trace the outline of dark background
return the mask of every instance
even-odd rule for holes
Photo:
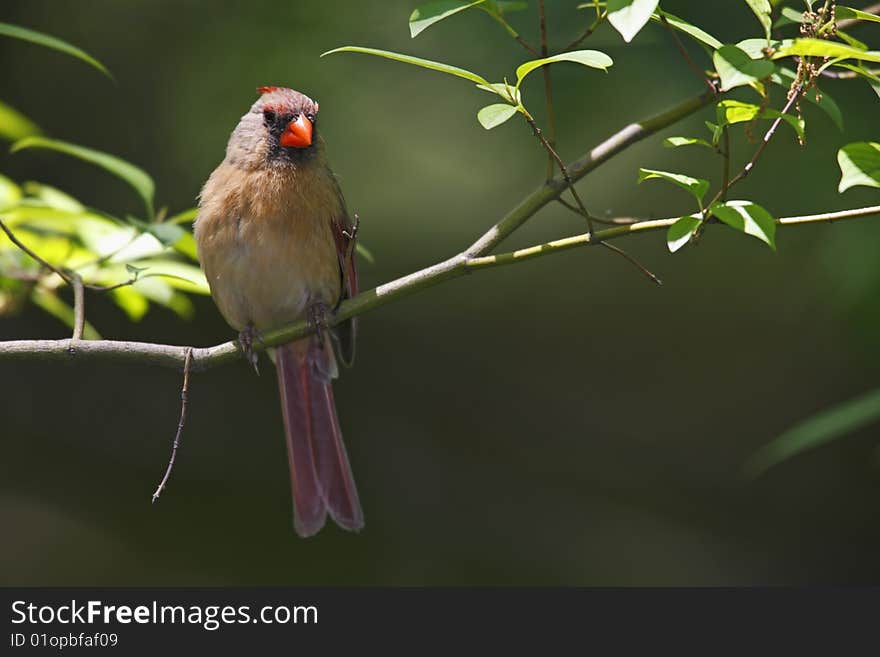
[[[711,228],[699,245],[670,256],[659,232],[620,241],[664,279],[659,289],[606,250],[578,250],[449,282],[363,317],[357,366],[336,385],[339,412],[367,518],[366,530],[356,537],[330,526],[313,540],[298,540],[292,529],[287,466],[274,376],[255,377],[242,363],[193,377],[184,443],[170,487],[156,507],[149,500],[165,466],[179,410],[180,374],[145,366],[0,364],[3,454],[0,470],[0,583],[8,585],[533,584],[637,585],[880,582],[880,462],[876,426],[785,463],[752,482],[743,475],[743,462],[754,450],[809,414],[877,387],[880,221],[866,220],[779,230],[779,253],[723,227]],[[441,259],[464,247],[542,180],[546,160],[522,121],[484,132],[473,116],[491,98],[459,79],[360,55],[317,56],[343,44],[373,46],[448,61],[499,80],[528,56],[482,13],[462,14],[410,41],[406,21],[415,2],[89,0],[3,0],[0,19],[60,36],[84,48],[111,67],[118,84],[59,54],[8,39],[0,39],[0,94],[56,137],[118,154],[153,173],[160,203],[175,211],[191,206],[202,182],[221,158],[229,133],[263,84],[290,85],[318,98],[331,160],[377,262],[360,268],[365,289]],[[606,25],[586,43],[616,60],[608,75],[569,64],[553,68],[561,155],[571,160],[626,123],[654,114],[700,92],[701,86],[659,26],[651,24],[628,46]],[[877,139],[877,99],[866,84],[827,84],[846,115],[845,135],[808,105],[808,146],[802,150],[784,129],[735,196],[752,199],[781,216],[876,204],[876,190],[857,189],[837,195],[836,149],[851,141]],[[718,180],[719,162],[709,151],[660,148],[661,136],[701,134],[707,110],[622,154],[579,186],[593,212],[662,217],[691,210],[685,193],[657,181],[635,186],[637,167],[677,170]],[[89,296],[88,317],[106,337],[207,346],[233,337],[209,299],[199,298],[192,323],[156,307],[136,326],[106,300]],[[60,156],[37,152],[0,157],[0,170],[17,180],[39,179],[118,214],[139,209],[128,188],[105,174]],[[728,43],[759,34],[759,26],[743,2],[663,2]],[[578,217],[555,205],[541,212],[505,246],[523,245],[583,231]],[[35,308],[0,320],[1,338],[64,337],[68,330]],[[553,45],[565,45],[591,17],[568,2],[548,2]],[[525,101],[543,121],[540,74],[526,84]],[[533,42],[537,23],[534,7],[510,19]],[[741,165],[755,147],[736,129],[733,160]],[[878,42],[870,25],[855,33]]]

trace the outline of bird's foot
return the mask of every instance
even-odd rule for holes
[[[262,336],[258,330],[250,323],[246,328],[239,333],[239,342],[241,349],[247,360],[259,376],[258,361],[258,353],[254,351],[253,346],[255,340],[263,346],[263,341]]]
[[[323,347],[324,335],[329,329],[329,324],[328,319],[330,311],[326,305],[320,302],[316,302],[308,308],[308,314],[307,318],[310,329],[314,332],[313,337],[317,339],[318,343]]]

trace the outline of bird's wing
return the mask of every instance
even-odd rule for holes
[[[339,302],[358,294],[358,281],[357,277],[355,247],[357,228],[356,222],[353,222],[347,210],[343,194],[334,174],[330,171],[330,176],[334,183],[339,200],[341,210],[338,216],[333,218],[332,228],[339,262],[341,282],[341,293]],[[356,326],[356,318],[352,318],[337,325],[334,333],[337,339],[337,355],[343,364],[350,367],[353,363],[355,350]]]

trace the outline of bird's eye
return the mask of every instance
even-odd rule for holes
[[[310,112],[306,114],[306,118],[312,123],[314,123],[316,117],[314,113]]]
[[[276,115],[274,111],[270,110],[266,110],[263,112],[264,118],[267,122],[271,123],[275,121]]]

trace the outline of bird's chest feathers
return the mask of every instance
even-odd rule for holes
[[[310,303],[321,302],[332,307],[340,295],[340,275],[331,223],[342,213],[341,203],[329,171],[311,167],[285,170],[226,171],[218,170],[206,186],[202,196],[202,206],[196,228],[202,262],[222,312],[233,326],[240,329],[252,322],[257,328],[267,329],[300,319]]]

